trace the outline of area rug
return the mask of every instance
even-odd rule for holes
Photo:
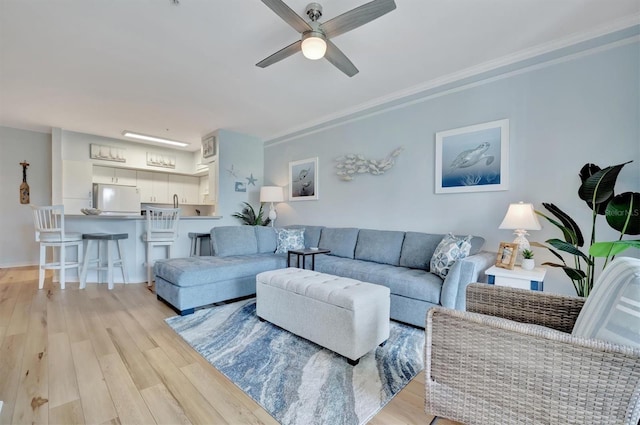
[[[358,425],[366,423],[423,369],[423,355],[424,331],[391,321],[390,337],[387,343],[364,356],[356,366],[350,366],[345,358],[269,323],[259,321],[255,313],[255,298],[234,303],[196,311],[193,315],[172,317],[165,320],[183,339],[283,425],[333,424]]]

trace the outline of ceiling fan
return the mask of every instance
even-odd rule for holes
[[[300,51],[309,59],[319,59],[323,57],[347,75],[351,77],[359,72],[352,62],[345,55],[330,39],[361,26],[395,9],[396,5],[394,0],[375,0],[353,9],[323,23],[317,21],[322,15],[322,6],[318,3],[311,3],[304,9],[311,22],[307,22],[281,0],[261,0],[266,5],[292,27],[302,35],[301,39],[280,50],[255,65],[264,68]]]

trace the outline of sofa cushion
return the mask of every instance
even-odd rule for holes
[[[640,259],[625,257],[618,257],[605,268],[596,282],[577,319],[572,332],[573,335],[594,339],[598,339],[631,347],[640,348]]]
[[[355,250],[355,259],[370,261],[378,263],[394,265],[395,266],[399,265],[400,255],[404,238],[404,232],[398,231],[389,231],[361,229],[358,234],[357,242]]]
[[[156,261],[154,268],[155,275],[160,277],[164,280],[180,287],[189,287],[208,284],[241,278],[247,276],[254,276],[261,272],[286,267],[286,257],[272,254],[254,254],[250,255],[235,256],[193,257],[166,259]]]
[[[316,257],[315,270],[324,273],[333,274],[388,287],[393,295],[439,304],[443,281],[440,277],[426,271],[417,269],[412,269],[367,261],[347,259],[328,255]]]
[[[322,229],[318,247],[322,249],[327,249],[331,251],[330,255],[353,259],[355,251],[359,229],[355,228],[326,228]]]
[[[277,236],[276,231],[273,227],[259,226],[254,226],[257,240],[257,249],[258,253],[274,253],[277,247]]]
[[[444,279],[455,262],[468,256],[470,251],[472,235],[470,235],[464,238],[459,238],[450,233],[448,233],[437,246],[430,263],[430,271]]]
[[[276,229],[277,237],[277,244],[276,253],[286,253],[290,250],[304,249],[305,245],[304,238],[305,229]]]
[[[442,239],[443,235],[422,233],[418,232],[406,232],[401,251],[399,262],[400,266],[417,269],[429,270],[431,259],[437,246]]]
[[[321,233],[321,231],[326,227],[322,226],[314,226],[308,225],[310,226],[296,225],[288,225],[283,228],[290,229],[304,229],[305,231],[304,235],[305,241],[305,248],[318,247]]]
[[[257,240],[254,226],[220,226],[212,228],[211,233],[211,238],[215,256],[222,257],[236,255],[243,255],[256,254],[258,250]]]

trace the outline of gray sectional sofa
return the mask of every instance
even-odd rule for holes
[[[415,232],[390,231],[350,228],[333,228],[318,226],[287,226],[291,228],[304,228],[305,247],[317,247],[331,250],[330,255],[316,255],[315,271],[356,279],[389,287],[391,294],[391,318],[423,328],[428,308],[438,305],[464,310],[466,285],[484,280],[484,271],[495,262],[495,253],[480,251],[485,239],[479,237],[472,238],[470,255],[454,264],[445,279],[429,272],[430,259],[444,235]],[[156,291],[158,298],[168,303],[181,314],[191,314],[195,308],[213,303],[255,294],[255,277],[260,272],[286,267],[286,254],[276,254],[277,238],[273,227],[223,226],[211,229],[211,239],[214,256],[170,259],[157,261],[154,270],[156,277]]]

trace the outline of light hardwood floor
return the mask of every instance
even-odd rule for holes
[[[0,400],[5,401],[0,416],[0,424],[48,423],[53,424],[91,423],[100,424],[278,424],[270,415],[214,368],[167,326],[163,319],[176,314],[142,284],[118,285],[110,292],[105,285],[88,284],[86,290],[79,290],[77,283],[68,284],[64,291],[48,277],[43,290],[38,290],[36,267],[22,268],[0,269]],[[424,412],[424,375],[422,372],[372,420],[369,424],[428,424],[433,418]],[[438,425],[455,424],[440,418]]]

